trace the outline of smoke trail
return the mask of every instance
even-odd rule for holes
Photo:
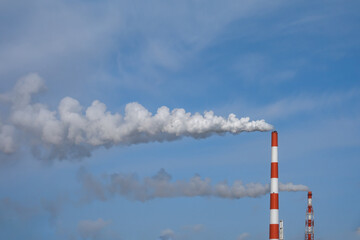
[[[263,120],[252,121],[247,117],[238,119],[233,113],[226,118],[217,116],[211,111],[206,112],[202,115],[198,113],[192,114],[180,108],[171,110],[167,107],[160,107],[154,115],[137,102],[126,104],[124,116],[118,113],[113,114],[107,111],[105,104],[95,100],[85,111],[77,100],[68,96],[61,100],[58,107],[58,111],[49,110],[46,105],[32,102],[32,96],[45,89],[44,81],[36,74],[29,74],[18,81],[11,92],[0,95],[0,100],[11,103],[11,112],[7,125],[0,125],[0,152],[11,153],[16,150],[14,143],[15,136],[14,127],[20,132],[25,133],[36,146],[41,146],[49,150],[48,158],[79,158],[90,155],[92,149],[102,146],[109,147],[113,145],[128,145],[140,143],[170,141],[179,139],[183,137],[205,138],[215,134],[222,134],[226,133],[237,134],[242,132],[263,131],[268,131],[274,128]],[[37,148],[33,151],[37,156],[42,156],[42,148]]]
[[[107,175],[103,176],[106,181],[101,181],[81,168],[78,175],[84,192],[84,201],[90,201],[94,199],[105,201],[109,198],[118,195],[133,200],[144,202],[156,198],[192,197],[214,197],[232,199],[237,199],[247,197],[257,197],[265,195],[270,191],[269,184],[252,183],[244,184],[241,181],[237,180],[231,185],[225,181],[217,183],[213,185],[210,178],[202,178],[197,174],[188,181],[177,180],[172,182],[171,177],[163,168],[154,177],[147,177],[140,181],[135,174],[130,175],[118,174]],[[291,183],[279,184],[280,191],[307,191],[309,187],[302,185],[295,185]]]

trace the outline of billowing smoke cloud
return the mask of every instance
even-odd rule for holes
[[[118,195],[133,200],[144,202],[156,198],[192,197],[214,197],[232,199],[237,199],[247,197],[259,197],[267,194],[270,190],[269,184],[252,183],[244,184],[238,180],[234,181],[232,186],[225,181],[214,184],[213,185],[210,178],[201,178],[198,174],[187,181],[179,180],[175,181],[171,181],[172,177],[162,168],[157,174],[152,177],[147,177],[141,180],[134,174],[130,175],[118,174],[104,175],[101,181],[83,169],[81,169],[78,176],[84,191],[84,201],[90,201],[94,199],[105,201],[109,198]],[[280,191],[307,191],[309,187],[302,185],[295,185],[291,183],[283,184],[279,183],[279,187]]]
[[[154,115],[141,105],[135,102],[126,105],[124,115],[107,111],[106,105],[96,100],[85,110],[76,99],[67,96],[61,100],[58,107],[58,111],[49,110],[46,105],[32,102],[32,96],[45,89],[44,81],[36,74],[29,74],[18,81],[11,92],[0,95],[0,100],[11,104],[11,112],[7,124],[0,124],[0,151],[8,154],[15,151],[15,129],[20,133],[26,133],[34,146],[41,146],[48,150],[48,155],[44,156],[39,148],[34,150],[35,155],[51,158],[78,158],[89,156],[92,149],[102,146],[109,147],[113,145],[128,145],[140,143],[170,141],[184,137],[205,138],[215,134],[220,135],[226,133],[237,134],[242,132],[263,131],[268,131],[274,128],[263,120],[251,121],[248,117],[237,119],[234,113],[225,118],[214,115],[213,111],[208,111],[203,114],[191,114],[180,108],[171,110],[167,107],[161,106]]]

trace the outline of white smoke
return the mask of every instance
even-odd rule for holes
[[[263,120],[250,121],[248,117],[238,119],[235,114],[231,114],[226,118],[214,115],[213,111],[205,111],[203,115],[198,113],[192,114],[180,108],[171,110],[165,106],[160,107],[154,115],[141,105],[135,102],[126,105],[124,115],[107,111],[106,105],[96,100],[85,110],[76,99],[67,96],[61,100],[58,107],[58,111],[48,109],[46,105],[32,102],[32,96],[38,93],[46,88],[43,80],[36,74],[29,74],[18,81],[11,92],[0,95],[0,99],[11,104],[11,111],[7,125],[0,125],[0,151],[7,153],[15,152],[15,127],[19,133],[25,133],[30,136],[31,142],[46,148],[51,151],[47,158],[79,158],[90,155],[91,149],[102,146],[109,147],[113,145],[128,145],[140,143],[170,141],[184,137],[203,138],[216,134],[222,134],[226,133],[237,134],[242,132],[263,131],[268,131],[274,128]],[[35,153],[41,155],[39,148]]]
[[[105,201],[110,198],[119,195],[128,199],[142,202],[157,198],[192,197],[214,197],[232,199],[238,199],[246,197],[259,197],[265,195],[270,192],[270,188],[269,184],[252,183],[244,184],[238,180],[234,181],[232,186],[225,181],[214,184],[213,185],[210,178],[201,178],[198,174],[187,181],[179,180],[175,181],[171,181],[172,176],[162,169],[153,177],[147,177],[140,181],[135,174],[129,175],[119,174],[105,175],[103,180],[98,179],[83,169],[79,170],[79,177],[84,193],[84,200],[89,201],[95,199]],[[291,183],[279,184],[279,191],[307,191],[309,187],[302,185],[295,185]]]
[[[296,185],[290,182],[291,183],[282,184],[284,183],[279,183],[279,190],[282,191],[292,192],[301,191],[308,191],[309,189],[307,186],[303,185]]]

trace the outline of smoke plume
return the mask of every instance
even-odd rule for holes
[[[210,178],[201,178],[198,174],[187,181],[181,180],[171,181],[171,175],[162,168],[158,173],[152,177],[147,177],[141,180],[134,174],[130,175],[118,174],[104,175],[101,181],[83,169],[81,169],[78,176],[81,183],[84,195],[84,201],[90,201],[95,199],[104,201],[117,195],[124,197],[131,200],[142,201],[142,202],[157,198],[193,197],[214,197],[232,199],[238,199],[246,197],[259,197],[265,195],[270,192],[270,188],[269,184],[252,183],[244,184],[238,180],[234,181],[232,186],[225,181],[213,184]],[[307,191],[309,187],[302,185],[295,185],[292,183],[281,184],[280,182],[279,187],[280,191]]]
[[[32,96],[46,89],[44,82],[37,74],[29,74],[18,81],[12,91],[0,95],[1,102],[10,103],[11,109],[6,124],[0,124],[0,151],[9,154],[16,151],[15,138],[17,134],[21,136],[26,135],[34,148],[33,153],[39,157],[60,159],[69,158],[79,158],[89,156],[91,151],[95,148],[103,146],[108,147],[115,145],[128,145],[141,143],[169,141],[176,140],[184,137],[205,138],[215,134],[221,135],[225,133],[238,134],[242,132],[263,131],[268,131],[274,128],[263,120],[250,121],[248,117],[238,118],[232,113],[226,118],[214,115],[213,111],[207,111],[202,114],[198,113],[192,114],[181,108],[171,110],[165,106],[158,108],[157,112],[153,114],[140,104],[135,102],[126,105],[124,115],[107,111],[106,105],[96,99],[88,108],[84,109],[76,99],[69,97],[63,98],[59,103],[57,111],[49,109],[46,105],[32,102]],[[47,154],[44,156],[44,148]]]

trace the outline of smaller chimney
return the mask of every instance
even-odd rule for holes
[[[279,240],[284,240],[284,231],[283,220],[280,220],[279,227]]]
[[[312,204],[312,193],[310,190],[308,193],[308,204],[306,213],[305,228],[305,240],[314,240],[314,214]]]

